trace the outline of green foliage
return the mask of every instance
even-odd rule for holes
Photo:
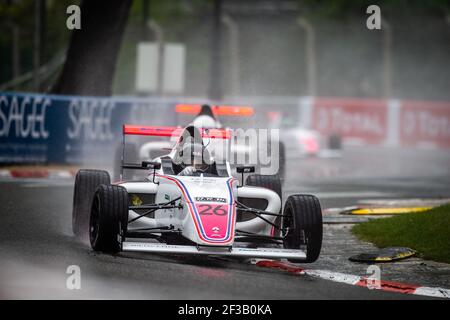
[[[11,79],[11,67],[12,27],[14,24],[20,28],[20,41],[21,67],[22,73],[29,71],[32,67],[33,41],[35,26],[35,0],[23,0],[12,2],[0,0],[0,37],[1,61],[4,61],[0,74],[0,83]],[[66,13],[66,9],[69,5],[74,4],[79,5],[82,0],[46,0],[46,17],[44,26],[45,36],[43,47],[42,63],[49,61],[56,53],[66,47],[70,36],[70,32],[66,26],[66,20],[68,16]]]
[[[166,30],[165,36],[167,41],[185,31],[186,31],[186,25],[189,25],[194,19],[198,19],[202,12],[212,7],[212,1],[204,0],[192,0],[188,1],[182,0],[148,0],[148,18],[153,20]],[[145,0],[135,0],[130,11],[129,26],[137,26],[142,23],[144,6]]]
[[[306,11],[305,13],[318,17],[333,18],[339,18],[351,15],[365,13],[368,6],[374,4],[380,6],[383,13],[399,16],[399,15],[430,14],[434,14],[445,15],[450,13],[450,0],[380,0],[376,1],[370,0],[298,0],[301,9]]]
[[[411,248],[418,251],[424,258],[443,262],[450,263],[450,205],[445,205],[420,213],[414,213],[404,214],[388,218],[382,218],[359,224],[352,228],[352,233],[364,240],[374,243],[377,247],[403,246]]]

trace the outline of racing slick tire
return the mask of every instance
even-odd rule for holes
[[[311,263],[317,260],[320,254],[322,243],[323,230],[322,219],[322,213],[319,200],[314,195],[290,195],[287,200],[284,207],[282,223],[284,240],[283,241],[284,247],[288,249],[299,249],[306,244],[306,260],[288,259],[292,262],[298,262]]]
[[[125,163],[129,163],[136,164],[140,163],[138,158],[138,154],[137,145],[131,142],[125,142]],[[118,181],[120,179],[121,165],[122,149],[123,145],[121,142],[116,148],[114,159],[114,172],[113,177],[114,181]],[[124,175],[121,180],[132,179],[133,171],[128,170],[124,170]]]
[[[99,170],[81,169],[76,173],[75,181],[73,198],[72,227],[73,233],[80,238],[87,238],[89,230],[89,218],[92,199],[97,187],[101,184],[110,184],[110,177],[108,171]]]
[[[253,186],[261,187],[272,190],[278,194],[281,201],[282,193],[282,186],[281,181],[279,175],[263,175],[255,174],[247,177],[246,181],[246,185]]]
[[[97,189],[93,198],[90,217],[90,223],[89,234],[91,246],[94,251],[99,251],[107,253],[116,253],[121,251],[123,238],[127,228],[128,216],[128,195],[127,191],[124,187],[115,185],[108,185],[102,184]]]
[[[251,175],[247,177],[246,181],[246,185],[260,187],[268,189],[273,191],[277,193],[280,198],[280,201],[282,201],[282,184],[279,175],[262,175],[254,174],[256,175]],[[271,234],[275,236],[280,236],[281,234],[279,229],[274,228]],[[281,229],[281,217],[277,217],[274,222]],[[281,214],[281,208],[279,212]]]

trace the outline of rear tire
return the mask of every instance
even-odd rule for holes
[[[282,204],[282,184],[279,175],[255,175],[251,175],[247,177],[246,181],[246,185],[260,187],[264,188],[269,189],[277,193],[280,198]],[[274,223],[281,229],[281,217],[276,217]],[[274,228],[272,234],[274,236],[280,236],[282,232],[278,229]],[[281,208],[279,212],[281,214]]]
[[[93,250],[108,253],[116,253],[121,251],[123,238],[127,229],[128,215],[128,194],[126,189],[122,186],[110,185],[105,185],[101,184],[98,188],[94,196],[92,203],[90,221],[90,240]]]
[[[284,238],[283,243],[285,248],[292,249],[301,249],[302,246],[306,245],[306,260],[288,259],[292,262],[303,262],[310,263],[316,261],[320,254],[322,243],[323,230],[322,219],[322,213],[319,200],[314,195],[291,195],[287,200],[284,207],[282,223],[283,226],[283,230],[288,229],[286,233],[284,230]]]
[[[101,184],[110,184],[110,177],[108,171],[98,170],[81,169],[77,172],[75,180],[73,200],[72,223],[72,230],[75,235],[81,238],[87,238],[89,231],[89,219],[92,200],[97,187]]]
[[[263,175],[255,174],[247,177],[246,181],[246,185],[253,186],[261,187],[269,189],[277,193],[281,200],[282,194],[282,186],[281,181],[279,175]]]

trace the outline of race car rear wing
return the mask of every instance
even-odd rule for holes
[[[181,135],[184,129],[180,127],[164,126],[146,126],[132,125],[124,124],[122,132],[122,145],[121,166],[120,181],[123,177],[123,169],[149,169],[148,164],[144,165],[144,161],[142,164],[133,164],[124,162],[125,158],[125,137],[128,135],[153,136],[162,137],[176,137]],[[208,129],[202,128],[201,131],[202,138],[221,139],[231,139],[231,129]],[[150,168],[154,168],[153,166]]]
[[[244,106],[222,105],[216,105],[210,107],[214,115],[219,116],[251,116],[255,113],[253,107],[249,106]],[[176,113],[199,114],[202,108],[202,104],[177,104],[175,108]]]
[[[183,128],[179,127],[161,126],[145,126],[129,125],[125,124],[123,127],[123,136],[128,135],[158,136],[161,137],[176,137],[182,134]],[[208,129],[202,128],[201,133],[203,138],[220,139],[229,139],[231,136],[231,129]]]

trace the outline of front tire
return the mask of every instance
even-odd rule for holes
[[[81,238],[87,238],[89,231],[89,219],[92,199],[97,188],[100,184],[110,185],[110,177],[108,171],[98,170],[81,169],[77,172],[75,180],[73,200],[72,223],[72,230],[75,235]]]
[[[95,194],[92,203],[90,221],[90,240],[93,250],[108,253],[116,253],[121,251],[122,243],[124,235],[127,229],[128,215],[128,194],[126,189],[122,186],[110,185],[100,185]]]
[[[322,243],[323,230],[322,219],[322,213],[319,200],[314,195],[291,195],[287,200],[284,207],[282,223],[284,240],[283,241],[284,247],[290,249],[301,249],[301,247],[306,245],[306,260],[288,259],[292,262],[302,262],[311,263],[317,260],[320,254]]]

